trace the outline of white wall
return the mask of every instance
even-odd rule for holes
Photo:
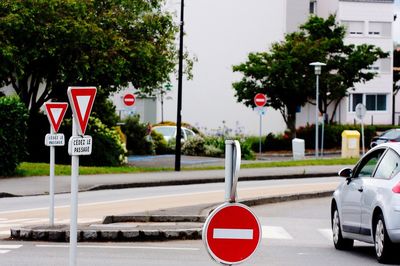
[[[257,113],[251,109],[236,101],[232,87],[232,82],[240,80],[241,76],[232,72],[232,66],[245,61],[249,52],[266,51],[272,42],[282,40],[285,32],[285,7],[282,0],[191,0],[185,2],[185,37],[184,42],[187,49],[199,58],[193,69],[194,79],[183,83],[183,97],[182,120],[191,124],[210,129],[216,129],[223,126],[223,121],[226,121],[226,126],[235,130],[236,126],[243,127],[247,134],[258,134],[259,126],[259,118]],[[281,132],[286,128],[279,112],[269,108],[263,119],[263,132]],[[166,100],[164,104],[165,120],[176,121],[176,114],[177,82],[173,81],[174,90],[166,96],[172,96],[174,100]],[[179,9],[179,0],[175,5],[171,4],[175,9]],[[162,119],[159,113],[158,120]]]

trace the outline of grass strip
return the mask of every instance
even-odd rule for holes
[[[331,158],[327,159],[310,159],[294,161],[295,160],[284,161],[262,162],[252,162],[242,161],[241,168],[257,168],[280,167],[306,166],[331,165],[353,165],[359,160],[354,158],[349,159],[341,158]],[[130,166],[108,167],[96,167],[80,166],[79,171],[81,175],[109,174],[130,173],[151,172],[172,171],[175,169],[171,167],[140,167]],[[15,176],[49,176],[49,164],[45,163],[30,163],[24,162],[18,166]],[[194,166],[182,167],[182,170],[186,171],[191,170],[215,170],[224,169],[224,166],[213,166],[202,165],[198,166]],[[70,175],[70,165],[56,165],[55,170],[55,175]]]

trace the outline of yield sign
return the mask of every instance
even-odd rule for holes
[[[211,257],[222,264],[228,264],[228,265],[241,263],[251,256],[257,248],[260,242],[262,233],[260,224],[257,218],[247,206],[237,203],[225,203],[214,210],[207,219],[203,228],[203,240]]]
[[[78,127],[80,135],[84,135],[86,130],[87,125],[96,94],[97,90],[95,87],[68,87],[68,96],[74,116],[74,117],[78,122]]]
[[[52,127],[55,133],[57,133],[59,129],[64,116],[68,107],[68,103],[64,102],[49,102],[45,103],[45,108],[47,116]]]

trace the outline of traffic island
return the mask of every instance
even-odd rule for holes
[[[78,226],[77,239],[80,242],[130,242],[153,241],[184,240],[194,240],[202,238],[202,228],[206,218],[218,204],[202,204],[204,205],[189,206],[177,208],[159,210],[151,212],[141,213],[137,213],[129,215],[114,215],[105,217],[102,223],[82,225]],[[69,242],[69,224],[57,225],[52,227],[47,225],[34,225],[16,228],[11,228],[11,239],[15,240],[34,241],[65,242]],[[332,196],[333,190],[319,189],[321,190],[310,192],[296,193],[284,195],[263,197],[247,199],[240,201],[244,205],[251,206],[289,201]]]
[[[144,224],[132,223],[97,224],[86,226],[82,226],[78,227],[77,238],[79,242],[129,242],[152,241],[185,240],[190,240],[201,239],[201,230],[203,223],[180,222],[182,223],[148,223]],[[29,241],[67,242],[69,242],[69,225],[58,225],[53,227],[45,226],[28,226],[21,228],[11,228],[11,239]]]

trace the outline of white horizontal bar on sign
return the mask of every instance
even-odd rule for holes
[[[213,238],[216,239],[253,239],[253,230],[251,229],[229,229],[215,228],[213,231]]]

